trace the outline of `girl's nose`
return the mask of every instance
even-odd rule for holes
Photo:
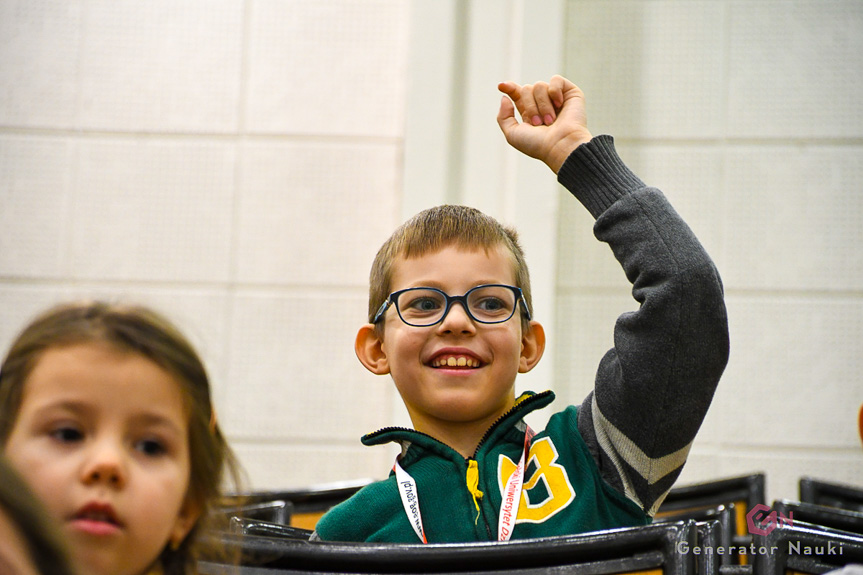
[[[126,479],[125,464],[123,460],[122,450],[120,446],[106,445],[95,445],[82,472],[82,479],[84,483],[90,485],[104,484],[117,488],[124,487]]]

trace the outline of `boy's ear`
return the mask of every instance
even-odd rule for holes
[[[377,375],[385,375],[389,373],[389,369],[387,357],[383,347],[383,342],[373,324],[366,324],[360,328],[357,334],[355,342],[355,353],[362,364],[371,372]]]
[[[544,352],[546,342],[544,329],[540,323],[536,321],[530,321],[528,328],[522,335],[521,355],[519,365],[519,373],[526,373],[534,368],[541,358]]]

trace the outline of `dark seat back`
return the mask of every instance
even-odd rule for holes
[[[230,505],[231,501],[240,502],[245,505],[273,501],[286,501],[292,505],[290,524],[295,527],[313,529],[317,521],[327,510],[347,499],[362,488],[372,482],[371,478],[358,480],[323,484],[295,490],[280,490],[254,491],[231,494],[225,497],[225,504]]]
[[[853,563],[863,563],[863,536],[795,521],[793,526],[785,526],[774,528],[767,536],[756,536],[754,544],[759,551],[755,558],[755,574],[760,575],[788,575],[792,573],[799,575],[817,575],[838,569]]]
[[[662,521],[665,516],[674,517],[686,513],[691,513],[718,508],[720,506],[733,510],[733,516],[727,520],[732,526],[731,545],[745,546],[751,543],[752,537],[748,530],[746,518],[747,514],[754,506],[765,503],[765,475],[760,473],[720,479],[712,481],[685,485],[673,488],[669,493],[658,510],[656,520]],[[723,566],[730,563],[747,564],[749,560],[747,555],[736,554],[720,559]]]
[[[312,542],[276,537],[223,535],[225,545],[241,545],[244,558],[242,575],[253,575],[258,573],[289,574],[351,573],[355,574],[414,573],[461,574],[479,572],[490,574],[543,574],[614,575],[627,574],[650,575],[694,575],[695,558],[691,552],[683,553],[697,543],[696,523],[691,521],[597,532],[577,535],[505,542],[449,544],[395,544]],[[202,574],[232,573],[231,568],[205,562],[200,569]]]
[[[857,512],[863,512],[863,487],[830,482],[809,477],[802,477],[799,482],[799,496],[801,502],[844,509]]]
[[[776,500],[773,505],[773,509],[784,516],[790,518],[792,522],[799,521],[863,535],[863,512],[857,512],[845,509],[802,502],[797,502],[786,500]]]
[[[215,511],[226,515],[230,518],[245,518],[259,520],[277,524],[288,525],[291,519],[293,507],[293,503],[282,500],[276,500],[272,501],[257,502],[241,505],[225,505],[217,507]]]

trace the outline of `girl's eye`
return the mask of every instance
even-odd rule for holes
[[[152,439],[145,440],[142,440],[136,443],[135,447],[137,450],[145,455],[154,456],[165,454],[167,450],[163,443],[160,441]]]
[[[50,436],[56,440],[63,443],[70,443],[80,441],[83,439],[83,433],[74,427],[60,427],[50,431]]]

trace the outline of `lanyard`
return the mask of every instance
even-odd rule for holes
[[[424,533],[418,499],[416,482],[401,466],[396,458],[394,469],[396,474],[398,487],[405,512],[413,529],[419,538],[424,544],[428,542]]]
[[[517,517],[524,481],[524,471],[531,440],[534,434],[529,425],[525,431],[524,447],[518,465],[506,482],[499,513],[498,536],[498,541],[507,541],[511,538]],[[428,543],[423,526],[420,509],[416,482],[410,474],[404,470],[396,457],[394,468],[399,492],[405,512],[413,529],[420,540],[424,543]]]

